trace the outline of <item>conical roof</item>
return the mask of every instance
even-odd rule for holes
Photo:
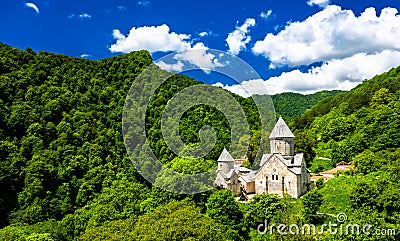
[[[280,116],[274,128],[269,137],[270,139],[275,138],[294,138],[294,136],[293,134],[281,116]]]
[[[232,156],[230,154],[226,149],[227,148],[224,148],[221,154],[218,159],[218,162],[234,162],[234,160]]]

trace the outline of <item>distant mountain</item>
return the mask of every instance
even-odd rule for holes
[[[323,91],[312,94],[305,95],[297,93],[288,92],[269,96],[267,95],[259,95],[253,96],[254,99],[261,104],[266,103],[271,103],[265,100],[269,99],[271,97],[273,102],[276,113],[284,117],[292,119],[297,117],[306,112],[305,111],[313,106],[320,101],[327,98],[331,98],[344,91],[340,90],[336,90],[332,91]]]

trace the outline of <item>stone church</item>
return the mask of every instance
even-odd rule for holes
[[[302,153],[294,154],[294,135],[281,117],[280,117],[269,137],[271,153],[263,155],[257,170],[252,170],[242,167],[240,162],[238,164],[225,148],[218,159],[217,178],[216,176],[215,185],[221,188],[232,190],[234,194],[239,194],[241,190],[245,194],[259,194],[263,193],[283,195],[287,194],[295,198],[299,197],[306,193],[311,187],[310,176],[310,172],[306,167],[304,157]]]

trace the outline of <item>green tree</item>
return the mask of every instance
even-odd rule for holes
[[[133,231],[135,226],[136,218],[130,218],[126,219],[108,221],[104,222],[101,226],[91,228],[87,230],[78,237],[78,241],[101,241],[105,240],[112,241],[116,241],[135,240],[136,237],[134,236]]]
[[[349,146],[348,146],[344,143],[335,144],[333,146],[331,156],[332,154],[332,160],[336,163],[343,161],[347,162],[352,161],[352,155],[353,155],[352,151]]]
[[[281,211],[283,207],[283,203],[281,199],[276,195],[267,194],[263,194],[255,195],[249,203],[243,208],[244,218],[243,222],[243,226],[248,232],[251,230],[257,229],[258,225],[264,223],[265,221],[270,222],[275,216],[275,215]]]
[[[159,207],[150,214],[139,217],[131,236],[134,237],[138,240],[157,240],[223,240],[225,231],[224,226],[201,214],[199,208],[195,208],[193,204],[185,200],[179,202],[173,201],[164,206]]]
[[[246,168],[251,169],[252,167],[252,165],[250,161],[246,159],[246,160],[242,162],[241,166],[245,167]]]
[[[242,214],[239,207],[237,203],[234,199],[233,192],[226,190],[220,190],[222,191],[217,191],[212,194],[208,199],[206,205],[206,215],[218,222],[228,226],[229,227],[233,227],[239,224],[242,218]]]
[[[315,158],[316,154],[314,150],[316,146],[316,142],[314,138],[310,135],[305,132],[301,132],[299,133],[295,133],[295,153],[303,153],[306,161],[307,165],[309,165],[311,161]]]
[[[393,93],[391,93],[389,89],[385,88],[381,88],[375,92],[371,99],[370,106],[374,108],[382,107],[382,106],[386,105],[397,98],[396,97]]]
[[[32,234],[27,237],[26,236],[26,241],[54,241],[54,240],[49,233],[44,233],[38,234],[34,233],[36,234]]]
[[[306,222],[314,224],[321,220],[320,219],[317,214],[321,205],[323,201],[322,198],[323,198],[319,191],[318,190],[314,190],[307,193],[301,197],[304,207],[304,217],[306,221]]]

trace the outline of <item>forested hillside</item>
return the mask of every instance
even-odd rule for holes
[[[299,117],[292,123],[296,130],[296,134],[305,138],[302,139],[314,148],[308,151],[317,156],[310,164],[312,170],[317,172],[334,167],[334,164],[341,161],[352,162],[352,169],[344,175],[327,183],[320,189],[315,190],[324,199],[320,211],[337,213],[345,210],[351,221],[358,224],[365,223],[375,223],[382,227],[389,227],[399,230],[400,197],[398,193],[400,186],[398,181],[400,169],[400,68],[399,67],[365,82],[348,92],[342,93],[333,98],[324,100],[316,105]],[[376,236],[373,240],[380,240]]]
[[[303,114],[306,110],[310,108],[316,104],[320,101],[327,98],[333,97],[344,91],[336,90],[333,91],[323,91],[311,94],[307,94],[305,95],[297,93],[288,92],[274,95],[271,95],[275,109],[276,113],[288,118],[295,118]],[[253,98],[260,98],[257,96]]]
[[[295,224],[315,223],[319,231],[323,223],[334,220],[333,216],[343,212],[347,214],[350,222],[371,224],[375,228],[393,228],[400,231],[399,215],[400,207],[399,185],[400,125],[400,67],[365,82],[354,89],[323,100],[290,123],[296,137],[296,152],[304,152],[309,166],[323,170],[340,161],[352,161],[354,168],[342,176],[325,183],[318,182],[317,188],[299,199],[264,194],[255,196],[249,203],[237,203],[230,191],[216,190],[190,195],[176,194],[161,190],[150,184],[138,173],[127,154],[122,133],[122,114],[127,93],[139,74],[150,64],[158,75],[170,75],[154,65],[149,52],[139,51],[103,60],[93,61],[43,52],[35,52],[28,48],[24,52],[0,43],[0,240],[283,240],[381,240],[382,237],[364,235],[359,237],[330,235],[326,232],[320,235],[286,236],[256,233],[258,225],[265,222]],[[175,75],[162,85],[151,99],[146,115],[146,133],[150,145],[160,160],[173,170],[184,173],[197,173],[215,167],[215,161],[224,146],[229,148],[231,135],[228,120],[214,107],[197,105],[186,111],[179,123],[179,133],[185,144],[195,146],[200,142],[199,131],[204,125],[210,125],[215,129],[218,139],[212,152],[204,158],[177,157],[168,147],[162,137],[160,119],[167,102],[173,95],[186,87],[200,84],[200,82],[182,75]],[[250,127],[250,148],[247,154],[251,161],[256,157],[261,139],[260,122],[255,103],[250,99],[231,94],[244,110]],[[301,105],[287,112],[287,116],[296,115],[309,106]],[[385,236],[385,240],[399,240],[398,236]],[[337,92],[322,92],[317,98]],[[137,95],[138,101],[147,101],[141,97]],[[152,88],[150,81],[144,88]],[[266,143],[261,143],[261,148],[266,149]],[[318,157],[325,157],[323,164]]]
[[[43,52],[34,53],[29,47],[25,52],[0,43],[0,190],[0,227],[11,225],[0,232],[0,240],[24,240],[29,237],[62,240],[72,240],[87,232],[84,236],[98,235],[92,230],[108,221],[119,220],[115,225],[121,225],[126,222],[136,222],[136,218],[160,207],[160,212],[172,208],[182,220],[188,217],[192,221],[197,220],[198,237],[214,237],[214,231],[220,232],[226,228],[204,215],[205,203],[210,193],[188,196],[171,194],[153,187],[138,174],[127,155],[121,132],[122,111],[127,93],[136,78],[153,61],[147,51],[141,51],[97,61],[80,59]],[[201,83],[185,76],[175,75],[162,85],[150,100],[146,130],[150,144],[158,157],[172,169],[186,173],[203,171],[216,166],[215,161],[224,146],[229,147],[231,137],[227,120],[219,111],[211,107],[198,105],[188,110],[180,122],[180,135],[185,144],[194,145],[199,141],[199,129],[205,125],[211,125],[216,130],[218,138],[215,148],[205,159],[194,160],[175,157],[163,141],[160,126],[160,117],[168,99],[183,88]],[[260,121],[253,101],[232,94],[245,110],[251,130],[251,142],[254,149],[250,148],[248,155],[254,157],[258,151],[260,136]],[[174,200],[180,201],[185,198],[190,200],[164,207],[160,206]],[[148,232],[146,228],[138,224],[138,232]],[[169,74],[154,66],[156,72],[161,75]],[[175,228],[180,229],[183,224],[178,222]],[[138,219],[138,223],[149,222],[144,219]]]
[[[295,124],[295,129],[301,129],[309,125],[315,117],[321,116],[328,113],[332,108],[340,106],[344,102],[348,103],[348,113],[352,113],[363,107],[368,107],[371,101],[374,94],[379,90],[383,88],[387,88],[391,93],[396,93],[400,88],[400,84],[399,80],[400,70],[399,68],[394,68],[392,70],[365,81],[360,85],[354,88],[352,91],[338,94],[338,95],[331,99],[327,99],[318,104],[314,106],[302,116],[296,119]]]
[[[392,151],[400,146],[400,137],[397,130],[400,126],[397,102],[400,88],[400,68],[397,68],[364,82],[349,92],[341,93],[334,97],[323,100],[302,115],[295,119],[292,124],[293,128],[301,135],[306,135],[309,142],[314,146],[314,150],[318,156],[332,158],[334,164],[340,161],[351,161],[358,155],[364,152],[371,151],[375,153],[383,151]]]

